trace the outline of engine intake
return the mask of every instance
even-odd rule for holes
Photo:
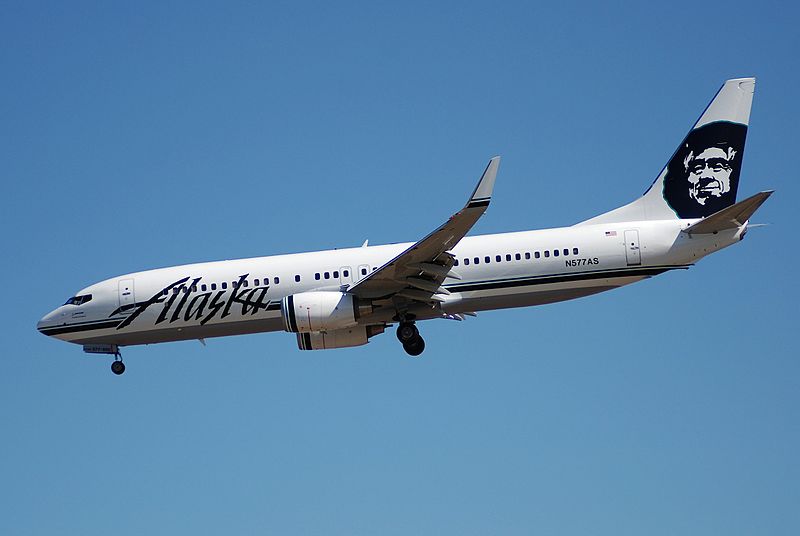
[[[284,323],[284,329],[288,332],[303,333],[338,330],[357,326],[359,317],[372,311],[371,304],[359,304],[358,299],[351,294],[329,291],[313,291],[287,296],[281,300],[281,312]]]

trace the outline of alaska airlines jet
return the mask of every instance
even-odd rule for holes
[[[361,346],[396,323],[396,335],[408,355],[419,356],[426,347],[416,322],[438,318],[461,320],[480,311],[545,304],[582,297],[624,286],[671,270],[686,269],[705,256],[740,241],[745,235],[750,217],[773,192],[764,191],[739,202],[736,198],[755,82],[754,78],[727,80],[644,195],[633,202],[570,227],[465,237],[489,205],[500,159],[492,157],[466,205],[435,230],[417,242],[324,251],[195,264],[130,273],[87,286],[39,321],[38,330],[43,334],[83,346],[85,352],[113,355],[112,371],[119,375],[125,371],[119,348],[125,346],[283,330],[295,334],[301,351]]]

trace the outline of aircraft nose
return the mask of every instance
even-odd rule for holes
[[[56,324],[59,317],[61,316],[58,309],[57,309],[50,312],[41,318],[37,323],[37,330],[43,334],[48,335],[48,334],[45,330],[50,327],[52,327]]]

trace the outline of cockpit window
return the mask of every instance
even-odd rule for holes
[[[74,305],[78,306],[83,304],[93,299],[91,294],[86,295],[76,296],[70,298],[66,301],[65,305]]]

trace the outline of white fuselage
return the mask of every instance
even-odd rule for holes
[[[80,305],[66,304],[54,310],[38,322],[40,332],[77,344],[113,344],[121,346],[282,330],[280,300],[287,296],[309,291],[346,289],[412,245],[405,243],[183,265],[127,274],[89,286],[77,294],[92,297]],[[581,297],[626,285],[671,269],[686,268],[704,256],[740,240],[745,228],[713,234],[690,236],[680,231],[698,220],[662,220],[603,224],[465,237],[452,250],[458,264],[451,269],[462,279],[447,278],[443,286],[449,292],[440,304],[421,307],[413,312],[419,320],[484,310],[544,304]],[[391,308],[380,308],[358,320],[365,325],[385,325],[395,320]]]

